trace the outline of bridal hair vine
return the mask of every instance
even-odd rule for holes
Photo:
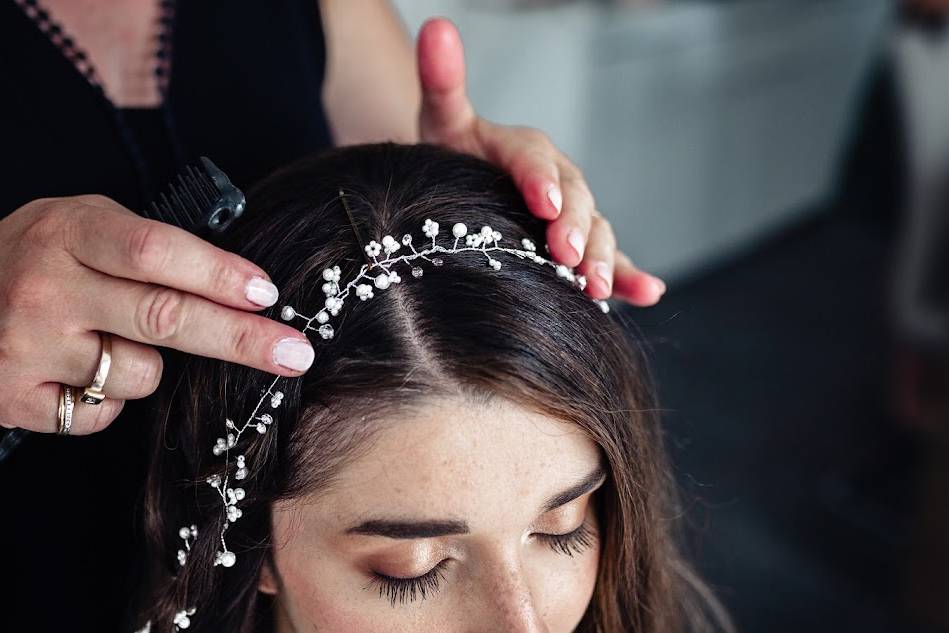
[[[305,322],[301,332],[316,331],[323,340],[333,339],[335,331],[329,320],[338,314],[352,294],[361,301],[372,299],[377,291],[382,291],[402,282],[403,278],[396,268],[403,264],[409,265],[408,274],[417,279],[424,275],[423,261],[435,268],[443,266],[445,256],[468,252],[483,255],[491,269],[499,271],[503,263],[495,255],[504,253],[553,268],[558,276],[582,291],[586,286],[586,278],[570,267],[554,262],[538,253],[534,242],[527,238],[520,239],[520,248],[501,246],[502,234],[488,226],[482,226],[478,232],[470,232],[464,223],[456,223],[451,227],[453,242],[450,248],[437,243],[440,227],[437,221],[426,219],[421,228],[427,240],[419,251],[410,234],[403,235],[400,241],[386,234],[379,243],[373,239],[364,247],[367,263],[362,265],[356,277],[343,284],[339,265],[326,268],[322,273],[322,290],[325,295],[324,307],[312,316],[303,315],[290,305],[281,306],[280,318],[289,322],[299,319]],[[240,482],[248,477],[251,464],[239,447],[244,434],[266,434],[275,422],[273,411],[280,407],[285,394],[275,388],[282,377],[278,376],[264,389],[248,419],[239,424],[226,417],[224,435],[216,439],[211,451],[215,457],[224,456],[224,464],[219,473],[207,477],[206,483],[216,490],[220,497],[224,521],[219,534],[220,546],[214,557],[213,565],[228,568],[236,564],[236,554],[228,548],[225,536],[230,526],[243,516],[240,504],[246,493]],[[196,525],[180,527],[177,535],[184,543],[177,553],[178,565],[185,566],[198,532]],[[192,606],[176,613],[174,620],[175,631],[189,628],[196,609]],[[609,311],[607,301],[592,299],[604,313]],[[138,633],[147,633],[151,628],[147,626]],[[396,256],[403,247],[409,252]],[[339,192],[345,206],[344,193]],[[356,230],[350,213],[350,223]]]

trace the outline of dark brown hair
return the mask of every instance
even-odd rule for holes
[[[268,599],[257,592],[258,575],[269,558],[271,504],[331,485],[334,474],[374,430],[373,413],[383,410],[389,415],[431,396],[498,397],[582,428],[601,448],[610,477],[597,496],[602,552],[595,594],[579,629],[586,633],[663,633],[704,627],[698,584],[679,556],[671,532],[677,516],[662,450],[660,422],[641,350],[613,314],[606,314],[548,267],[505,259],[499,272],[488,269],[482,256],[448,256],[441,268],[426,267],[423,279],[405,279],[367,302],[350,300],[333,322],[337,334],[330,342],[315,337],[316,360],[303,378],[283,379],[277,385],[286,395],[271,433],[254,437],[243,451],[252,465],[242,517],[228,533],[228,545],[239,557],[231,570],[211,567],[223,519],[219,497],[203,480],[222,466],[210,450],[227,417],[243,421],[273,377],[241,366],[195,357],[185,358],[166,388],[166,414],[157,428],[146,499],[146,519],[152,569],[139,618],[153,620],[153,631],[170,631],[174,612],[197,605],[190,631],[269,631]],[[352,278],[365,260],[356,230],[364,241],[409,233],[419,238],[423,221],[430,217],[447,230],[456,222],[491,226],[509,240],[529,237],[542,246],[546,223],[531,216],[509,176],[482,160],[427,145],[378,144],[337,149],[305,158],[273,173],[248,194],[248,212],[221,244],[262,266],[281,290],[281,301],[265,313],[274,318],[285,303],[313,315],[323,306],[322,269],[338,264],[344,280]],[[185,567],[177,567],[178,527],[196,523],[200,533]],[[343,191],[356,225],[351,227],[338,192]]]

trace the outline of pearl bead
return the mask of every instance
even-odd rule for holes
[[[326,311],[321,311],[317,314],[316,319],[317,321],[322,324],[327,322],[329,319],[329,315]]]
[[[467,234],[467,226],[463,223],[457,223],[453,225],[452,230],[453,236],[457,238],[461,238]]]
[[[181,539],[186,539],[190,538],[191,534],[190,528],[186,527],[182,527],[179,531],[179,535]]]
[[[292,320],[296,315],[295,309],[288,305],[282,308],[281,313],[281,318],[287,321]]]
[[[221,565],[228,568],[233,566],[236,561],[236,557],[234,553],[229,551],[221,553],[220,559]]]
[[[379,289],[383,290],[389,287],[390,281],[388,275],[384,274],[380,274],[374,278],[374,285]]]

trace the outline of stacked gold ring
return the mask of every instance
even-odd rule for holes
[[[58,433],[62,435],[68,435],[71,429],[73,412],[75,404],[75,396],[74,387],[67,385],[61,384],[58,414],[59,424]]]
[[[80,398],[82,402],[94,405],[100,404],[106,397],[102,390],[103,390],[109,371],[111,364],[111,356],[112,346],[110,334],[105,333],[100,333],[101,346],[101,352],[98,367],[91,385],[85,388]]]

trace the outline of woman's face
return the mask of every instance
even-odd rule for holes
[[[578,625],[591,598],[596,580],[599,550],[592,494],[603,482],[604,474],[598,447],[576,427],[521,409],[503,400],[476,406],[453,400],[439,400],[407,419],[388,421],[367,450],[342,470],[330,489],[316,497],[285,502],[275,506],[273,516],[276,571],[264,570],[260,590],[277,595],[277,633],[346,632],[570,632]]]

